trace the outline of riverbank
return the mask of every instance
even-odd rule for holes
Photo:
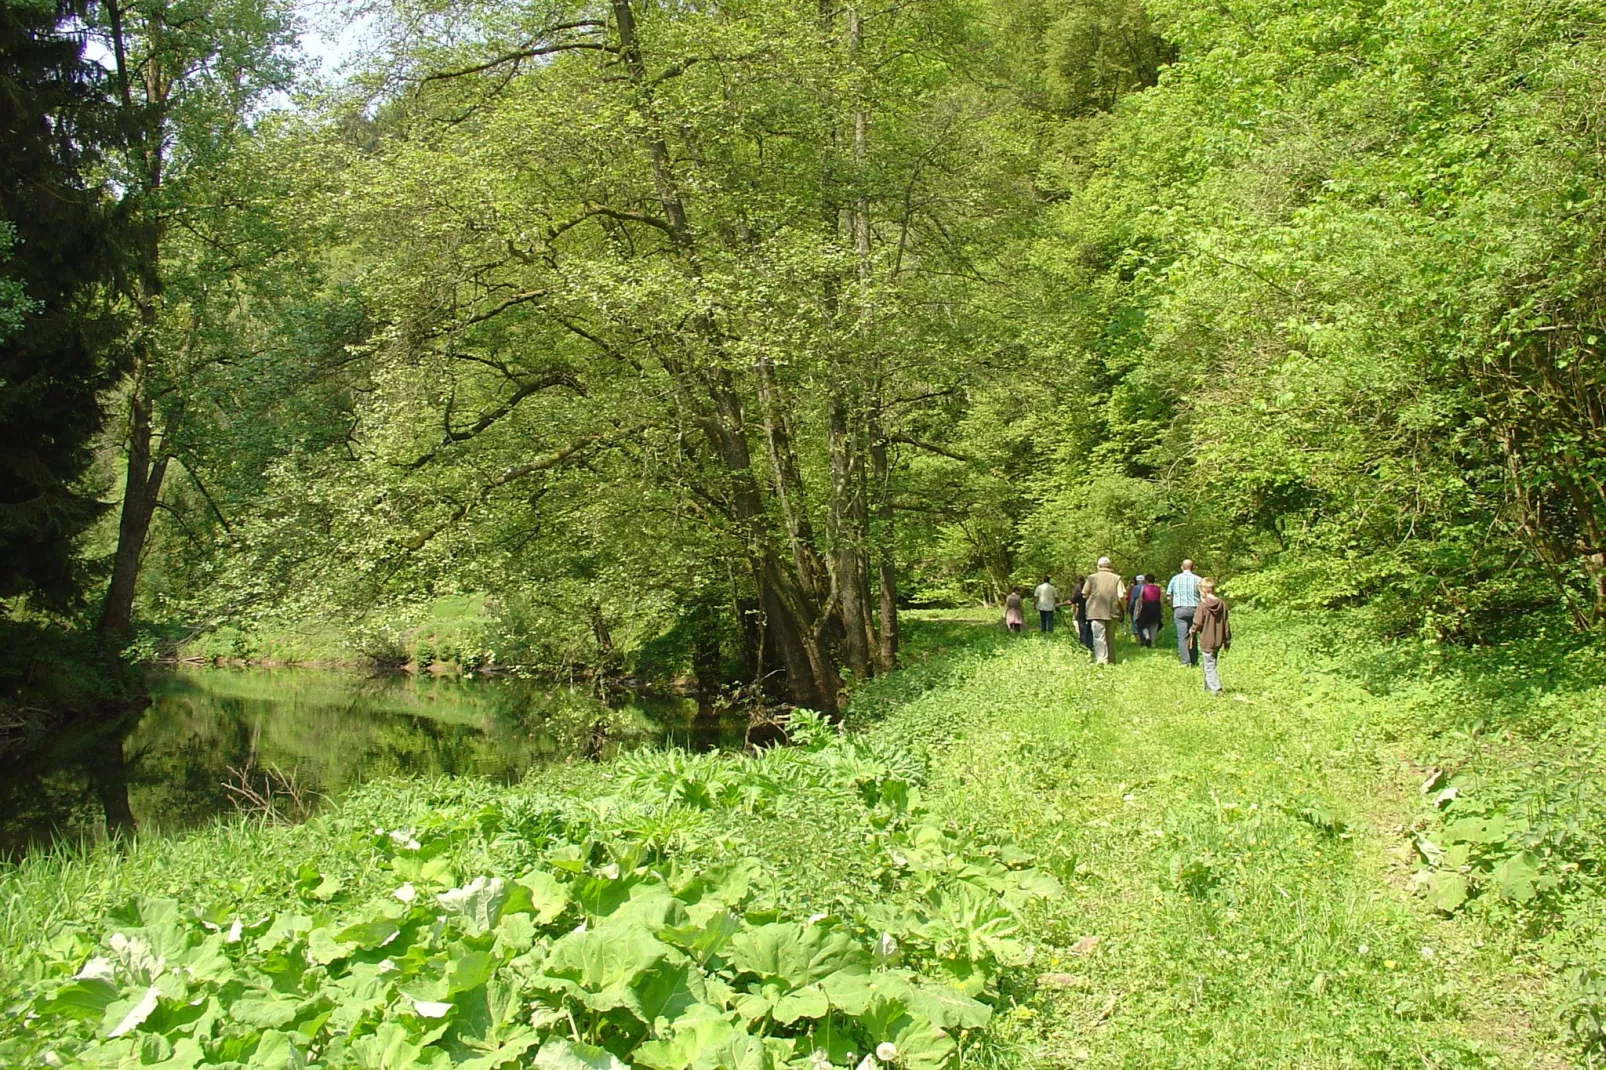
[[[1168,651],[1125,648],[1116,667],[1091,667],[1070,638],[1009,637],[985,621],[923,620],[911,628],[910,667],[855,694],[847,739],[806,729],[803,746],[754,758],[657,754],[552,767],[507,790],[471,780],[375,783],[302,826],[231,822],[189,836],[38,858],[0,873],[0,969],[7,1006],[29,999],[40,1018],[8,1028],[0,1061],[25,1065],[46,1048],[77,1053],[99,1032],[107,1059],[138,1041],[179,1060],[311,1050],[328,1066],[359,1064],[367,1045],[497,1061],[484,1031],[487,998],[524,1000],[500,1026],[505,1043],[584,1057],[596,1040],[639,1065],[688,1066],[699,1044],[804,1066],[815,1047],[839,1064],[875,1043],[893,1043],[898,1065],[1145,1066],[1566,1066],[1590,1039],[1591,965],[1603,961],[1600,871],[1606,812],[1597,788],[1603,680],[1593,656],[1548,646],[1521,652],[1378,648],[1329,620],[1320,635],[1245,613],[1224,671],[1228,694],[1208,697]],[[560,966],[580,921],[644,958],[613,976]],[[115,931],[141,935],[189,973],[141,979],[107,942]],[[679,1008],[646,1021],[642,992],[666,971],[681,979]],[[897,993],[876,1005],[847,979],[877,968]],[[110,964],[109,987],[68,979],[99,956]],[[818,977],[782,968],[805,948],[824,956]],[[775,943],[769,967],[734,949]],[[699,876],[740,858],[716,889]],[[132,911],[131,896],[174,901]]]

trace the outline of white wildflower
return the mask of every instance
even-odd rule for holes
[[[811,926],[816,924],[828,918],[830,914],[824,913],[816,913],[809,916],[807,924]]]
[[[888,1042],[883,1042],[878,1044],[875,1050],[875,1055],[878,1060],[885,1062],[894,1062],[898,1057],[898,1050],[894,1043]]]
[[[410,881],[395,889],[392,893],[393,897],[404,903],[410,904],[415,900],[417,892],[414,886]]]

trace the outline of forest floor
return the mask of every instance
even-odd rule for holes
[[[420,1066],[461,1039],[407,1009],[460,1004],[476,991],[446,987],[421,1005],[407,970],[463,972],[489,939],[462,932],[421,892],[396,937],[396,885],[450,888],[476,874],[528,875],[531,866],[553,866],[530,907],[551,931],[519,922],[523,947],[566,941],[578,918],[599,929],[614,921],[577,889],[715,869],[741,855],[755,860],[747,927],[776,916],[841,925],[868,946],[890,927],[917,982],[968,971],[992,1016],[980,1030],[952,1018],[960,1065],[1051,1067],[1559,1067],[1582,1064],[1606,999],[1593,968],[1606,961],[1600,873],[1606,820],[1600,789],[1602,668],[1588,651],[1457,653],[1358,645],[1335,619],[1321,633],[1245,612],[1215,697],[1166,645],[1146,651],[1123,639],[1115,666],[1092,666],[1072,634],[1009,636],[985,616],[953,613],[913,621],[904,670],[856,689],[846,737],[751,757],[634,754],[605,765],[557,765],[510,789],[478,781],[394,781],[367,786],[298,826],[238,820],[180,837],[148,837],[122,853],[103,846],[41,854],[0,872],[0,1005],[17,1011],[0,1030],[0,1064],[34,1063],[47,1050],[81,1053],[94,1066],[129,1058],[178,1067],[294,1047],[330,1066],[363,1065],[383,1041],[403,1045]],[[107,1040],[139,1010],[140,982],[104,991],[69,979],[115,933],[140,924],[205,967],[152,1002],[132,1033]],[[631,1064],[682,1065],[573,1003],[550,1028],[604,1040]],[[779,1062],[804,1067],[823,1027],[745,1013]],[[1013,921],[957,887],[1016,887],[999,863],[1058,880],[1058,895],[1016,896]],[[846,1024],[836,1064],[879,1039],[875,1008]],[[188,920],[127,905],[131,895],[175,900]],[[502,934],[491,950],[511,978],[528,969]],[[241,944],[222,945],[232,918],[268,918]],[[711,986],[746,976],[703,955]],[[368,1002],[345,1022],[339,1009],[356,991]],[[557,890],[553,916],[542,915],[540,892]],[[393,971],[385,988],[364,955]],[[286,954],[310,968],[280,976]],[[364,952],[366,933],[395,940]]]

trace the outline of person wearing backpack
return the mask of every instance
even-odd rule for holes
[[[1143,647],[1153,648],[1162,625],[1162,590],[1153,580],[1142,583],[1136,591],[1133,601],[1134,609],[1134,627],[1138,640]]]

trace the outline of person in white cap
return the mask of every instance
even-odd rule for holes
[[[1113,660],[1110,624],[1120,619],[1125,606],[1128,591],[1120,576],[1114,572],[1109,557],[1100,557],[1097,563],[1097,571],[1087,578],[1084,589],[1086,600],[1086,615],[1091,624],[1093,634],[1095,662],[1099,664],[1111,664]]]

